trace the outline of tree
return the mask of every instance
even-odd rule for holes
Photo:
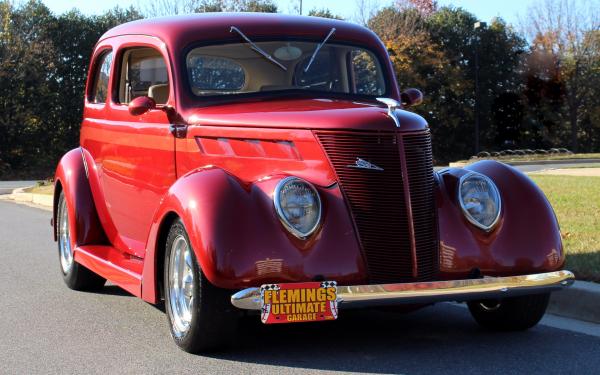
[[[520,93],[521,77],[518,70],[521,53],[525,45],[525,41],[501,20],[497,19],[476,38],[473,28],[475,16],[461,9],[445,7],[438,9],[434,1],[402,1],[395,7],[384,8],[369,20],[368,26],[378,34],[386,46],[395,68],[398,81],[402,88],[417,87],[425,93],[424,105],[414,108],[432,124],[434,154],[439,162],[472,155],[474,140],[474,50],[476,46],[487,52],[481,56],[481,85],[482,135],[483,145],[489,148],[494,147],[499,137],[513,136],[514,132],[497,132],[507,126],[503,123],[508,118],[519,123],[522,118],[511,118],[495,112],[505,111],[512,106],[519,114],[519,95],[507,95],[511,93]],[[519,128],[520,123],[509,125]]]
[[[564,109],[570,126],[570,141],[572,150],[576,152],[579,148],[579,140],[583,122],[590,118],[589,110],[599,105],[598,72],[597,68],[600,57],[600,50],[597,36],[600,29],[600,1],[556,0],[539,0],[530,7],[525,23],[524,30],[532,42],[531,49],[534,62],[543,58],[553,61],[556,72],[550,75],[548,71],[529,69],[532,73],[537,74],[537,78],[554,77],[558,78],[564,92],[564,105],[555,109]]]
[[[206,2],[202,0],[154,0],[146,1],[137,3],[138,5],[144,15],[149,18],[154,17],[168,16],[193,13]]]
[[[381,9],[381,4],[380,0],[355,0],[355,6],[358,10],[354,17],[355,21],[360,24],[364,26],[368,25],[369,21],[377,15]]]
[[[40,1],[31,0],[16,7],[7,1],[0,2],[0,23],[2,27],[0,34],[0,92],[0,178],[25,176],[38,178],[50,176],[61,155],[78,144],[83,102],[82,98],[91,53],[95,44],[102,34],[113,26],[141,17],[134,9],[125,10],[116,8],[100,16],[87,17],[74,10],[57,17]]]
[[[152,17],[165,16],[203,12],[256,12],[275,13],[279,10],[272,0],[174,0],[148,0],[140,5],[144,14],[148,17]]]
[[[0,163],[5,174],[10,174],[10,169],[41,170],[49,163],[44,152],[47,145],[48,123],[56,119],[56,113],[52,110],[58,94],[54,91],[57,85],[56,52],[52,41],[47,31],[54,19],[48,8],[39,1],[29,1],[16,8],[9,2],[3,1],[0,5],[2,16],[2,24],[0,48],[0,106],[2,114],[0,118]]]
[[[334,19],[343,20],[343,17],[340,16],[332,13],[329,9],[325,8],[321,8],[323,9],[313,9],[309,11],[308,16],[310,16],[326,18]]]
[[[450,85],[444,87],[446,96],[455,97],[454,91],[459,87],[463,88],[467,87],[468,91],[457,90],[462,94],[455,104],[465,109],[463,126],[469,130],[468,140],[473,140],[470,144],[474,144],[474,112],[475,99],[474,80],[476,72],[475,53],[479,53],[479,78],[480,86],[478,99],[480,111],[480,142],[483,148],[489,150],[503,148],[495,142],[498,138],[498,129],[507,126],[519,126],[522,124],[506,124],[496,122],[503,117],[495,115],[493,111],[505,107],[494,104],[507,93],[520,93],[522,89],[522,80],[519,69],[526,42],[518,33],[499,18],[493,19],[488,27],[475,32],[473,27],[477,19],[474,15],[459,8],[444,7],[428,18],[428,29],[433,42],[441,46],[450,63],[460,71],[460,76]]]

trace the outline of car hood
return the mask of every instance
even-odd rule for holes
[[[305,129],[346,129],[369,130],[397,130],[393,120],[388,116],[386,107],[372,103],[343,100],[327,99],[282,99],[274,100],[225,104],[190,109],[182,113],[183,120],[191,125],[227,126],[236,127],[300,128]],[[415,131],[427,129],[427,122],[420,116],[404,110],[396,110],[396,114],[400,123],[400,131]]]

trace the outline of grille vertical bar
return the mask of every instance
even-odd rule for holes
[[[432,246],[435,240],[437,247],[437,230],[433,202],[433,177],[430,136],[428,132],[407,136],[399,136],[394,132],[317,131],[316,134],[336,173],[353,216],[370,277],[371,283],[385,283],[414,281],[411,241],[409,227],[409,220],[403,184],[410,182],[410,191],[414,225],[418,273],[417,280],[426,280],[431,278],[437,269],[437,249]],[[358,157],[384,169],[378,170],[353,168]],[[402,160],[399,143],[402,139],[404,143],[407,177],[403,179],[402,168]]]
[[[439,246],[438,232],[435,203],[434,188],[435,183],[433,173],[432,146],[429,132],[419,134],[408,134],[402,136],[404,148],[410,195],[415,242],[415,247],[419,280],[430,280],[438,270]]]

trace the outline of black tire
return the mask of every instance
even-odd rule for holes
[[[230,301],[231,291],[218,288],[211,284],[203,274],[199,266],[184,225],[178,218],[171,227],[166,242],[164,272],[164,286],[165,306],[171,335],[176,344],[183,350],[190,353],[200,353],[223,350],[231,345],[236,329],[239,315]],[[180,237],[184,238],[191,251],[192,269],[194,281],[192,291],[194,301],[190,310],[191,316],[189,327],[184,333],[178,332],[174,325],[173,308],[171,301],[171,284],[169,280],[170,259],[174,241]]]
[[[65,237],[61,236],[61,227],[63,223],[63,212],[67,211],[67,202],[63,192],[61,192],[59,198],[57,209],[56,227],[58,238],[58,245],[59,265],[65,284],[71,289],[81,291],[96,291],[102,288],[107,280],[103,278],[71,259],[71,264],[69,267],[65,267],[62,262],[61,249],[61,245],[68,243],[70,240],[70,232],[69,230]],[[69,242],[69,250],[72,258],[72,248]],[[68,216],[66,219],[68,227]]]
[[[483,327],[491,330],[502,331],[519,331],[526,330],[536,325],[542,319],[548,305],[550,294],[531,295],[507,298],[499,300],[477,301],[469,302],[468,306],[471,313],[476,322]]]

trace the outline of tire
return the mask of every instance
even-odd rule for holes
[[[177,345],[183,350],[190,353],[198,353],[223,350],[230,345],[235,334],[238,315],[230,301],[231,292],[216,287],[209,282],[203,274],[199,266],[183,223],[178,218],[171,227],[166,242],[164,270],[164,288],[165,304],[171,336]]]
[[[487,329],[498,331],[519,331],[526,330],[536,325],[541,319],[545,313],[549,301],[550,293],[534,295],[507,298],[500,300],[474,301],[467,304],[473,317],[478,324]]]
[[[78,263],[74,261],[71,240],[71,234],[69,228],[69,222],[67,206],[67,202],[62,191],[59,197],[57,217],[56,221],[57,229],[59,264],[63,279],[66,285],[71,289],[81,291],[93,291],[101,289],[104,285],[106,280]]]

